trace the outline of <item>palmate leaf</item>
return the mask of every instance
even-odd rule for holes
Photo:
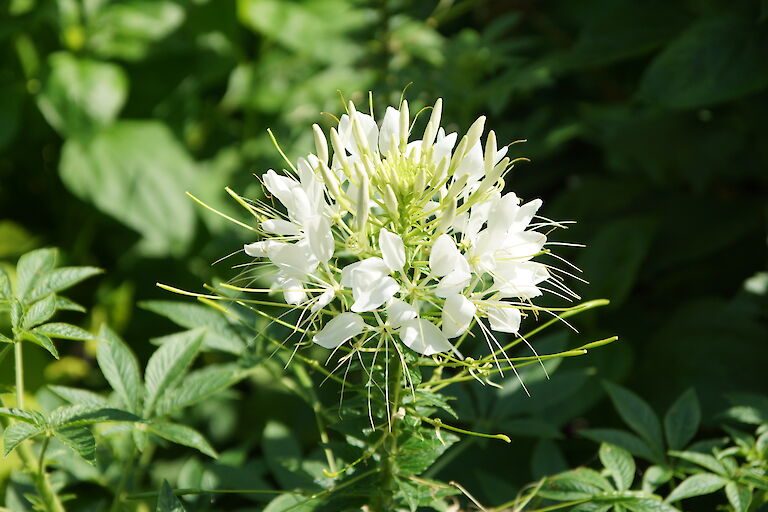
[[[158,497],[157,506],[154,512],[185,512],[185,509],[180,501],[175,495],[172,489],[166,480],[164,480]]]
[[[216,452],[201,433],[184,425],[167,422],[154,422],[148,425],[149,432],[174,443],[194,448],[202,453],[214,458],[218,457]]]
[[[97,423],[110,422],[141,422],[141,418],[129,412],[113,408],[94,407],[82,404],[77,404],[59,407],[50,414],[48,418],[48,423],[52,426],[59,428],[64,427],[83,426]]]
[[[661,462],[654,454],[646,442],[635,435],[627,431],[616,429],[586,429],[579,432],[581,435],[596,442],[606,442],[623,448],[632,454],[650,461]]]
[[[700,422],[701,416],[698,400],[694,389],[689,389],[680,396],[667,412],[664,418],[664,428],[669,448],[675,450],[683,448],[693,438],[697,431]]]
[[[55,338],[86,341],[91,340],[97,340],[98,338],[89,332],[79,327],[70,324],[59,322],[53,322],[51,323],[45,323],[34,328],[31,332],[44,335],[50,337]]]
[[[616,446],[604,443],[600,446],[599,457],[604,466],[610,473],[615,483],[617,489],[621,491],[627,490],[631,487],[634,477],[636,466],[633,458],[628,452]]]
[[[726,467],[722,462],[711,455],[692,451],[670,451],[669,454],[687,461],[698,465],[722,476],[728,476],[728,471]]]
[[[36,300],[49,294],[58,292],[66,289],[86,279],[103,272],[100,268],[83,266],[81,267],[67,267],[55,268],[41,278],[29,295],[29,300]]]
[[[49,352],[54,358],[59,359],[59,355],[57,350],[51,339],[47,336],[43,334],[31,331],[23,333],[23,338],[28,340],[40,346]]]
[[[72,404],[81,404],[87,406],[98,408],[105,408],[109,407],[109,401],[105,398],[98,394],[88,390],[81,389],[64,386],[50,385],[49,388],[55,394]]]
[[[56,249],[50,248],[44,248],[29,252],[21,256],[18,261],[16,270],[17,276],[17,286],[16,295],[18,299],[26,299],[26,295],[31,291],[44,276],[54,268],[57,257],[57,253]]]
[[[99,337],[103,340],[99,345],[97,351],[97,360],[100,368],[108,382],[123,402],[127,410],[135,413],[139,412],[140,402],[144,387],[140,377],[138,361],[135,356],[125,344],[114,332],[104,325],[100,330]]]
[[[197,403],[210,396],[231,386],[243,378],[244,374],[236,365],[225,365],[223,366],[213,366],[191,372],[182,379],[174,388],[163,393],[157,402],[155,409],[155,416],[161,416],[168,415]]]
[[[10,301],[13,297],[13,293],[10,278],[4,268],[0,267],[0,301]]]
[[[56,301],[55,296],[51,294],[44,298],[34,302],[24,314],[22,321],[22,328],[26,329],[30,329],[35,326],[41,324],[49,319],[54,315],[56,308]]]
[[[397,453],[397,463],[398,471],[402,476],[419,475],[427,469],[452,445],[459,439],[456,435],[442,431],[438,434],[437,430],[430,428],[425,428],[415,432],[408,432],[409,437],[400,446]]]
[[[605,387],[617,411],[626,424],[630,426],[644,440],[649,444],[655,456],[663,460],[664,446],[661,426],[658,418],[651,407],[637,395],[617,385],[606,382]]]
[[[609,492],[613,490],[610,482],[594,470],[587,468],[578,468],[573,470],[553,476],[547,480],[540,490],[538,494],[546,498],[561,501],[568,501],[586,499],[605,492]]]
[[[83,426],[68,426],[54,431],[54,437],[66,445],[91,464],[95,463],[96,444],[94,436],[89,429]]]
[[[752,500],[752,494],[750,490],[747,486],[741,485],[732,481],[726,484],[725,491],[729,502],[734,509],[734,512],[747,512]]]
[[[26,423],[39,426],[45,426],[47,422],[45,416],[39,412],[31,410],[27,410],[15,408],[8,408],[2,407],[0,410],[0,416],[8,417]]]
[[[634,498],[621,502],[621,505],[631,512],[681,512],[677,508],[659,499],[649,498]]]
[[[144,417],[150,417],[160,396],[171,388],[184,374],[196,356],[201,345],[203,330],[197,329],[189,332],[180,333],[153,353],[148,362],[145,374],[146,397],[144,407]]]
[[[5,430],[3,435],[4,451],[4,457],[9,454],[22,442],[38,435],[44,431],[44,427],[27,423],[17,422],[8,426]]]
[[[717,491],[726,485],[727,480],[721,476],[710,473],[700,473],[691,476],[682,481],[667,497],[666,501],[670,503],[692,497],[710,494]]]

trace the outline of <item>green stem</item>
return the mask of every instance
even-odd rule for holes
[[[333,452],[330,446],[330,439],[327,432],[322,414],[322,405],[315,391],[313,383],[303,366],[295,363],[292,367],[299,381],[306,391],[308,400],[313,410],[320,438],[323,446],[323,450],[328,464],[330,473],[336,473],[337,469]]]
[[[27,443],[22,443],[18,446],[17,451],[22,462],[26,469],[34,474],[34,480],[38,493],[46,512],[66,512],[58,496],[53,489],[47,474],[44,470],[44,457],[47,446],[48,439],[46,436],[41,452],[39,460],[36,460],[31,448]],[[21,340],[15,340],[14,345],[15,369],[16,401],[16,407],[20,409],[24,408],[24,388],[23,355],[22,344]]]
[[[393,500],[396,489],[395,481],[396,473],[396,459],[398,451],[399,426],[400,422],[399,413],[403,371],[401,362],[398,358],[397,354],[393,354],[387,363],[390,368],[394,365],[395,369],[390,376],[388,384],[391,410],[388,431],[384,434],[385,440],[381,446],[381,468],[380,491],[371,506],[372,512],[385,512],[393,509]]]
[[[131,477],[136,460],[136,448],[134,447],[130,457],[119,480],[117,489],[115,490],[112,504],[110,508],[110,512],[119,512],[121,502],[126,498],[125,493],[125,489],[128,483],[129,478]]]

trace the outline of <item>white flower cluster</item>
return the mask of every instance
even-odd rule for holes
[[[563,289],[547,265],[531,260],[545,251],[546,235],[535,230],[552,222],[531,223],[542,203],[539,199],[522,204],[513,192],[502,194],[504,175],[515,162],[505,156],[509,147],[498,148],[493,130],[481,144],[485,118],[480,117],[457,144],[457,133],[446,134],[440,126],[442,102],[437,100],[421,139],[408,141],[412,125],[407,102],[403,101],[399,109],[388,107],[379,127],[372,116],[357,111],[352,103],[331,132],[332,159],[324,132],[314,124],[316,152],[298,160],[284,175],[271,170],[262,176],[266,191],[283,206],[261,201],[247,203],[258,220],[262,240],[244,246],[247,255],[266,259],[277,268],[273,289],[283,293],[285,302],[303,311],[300,320],[317,344],[333,350],[354,337],[360,345],[373,338],[378,343],[397,340],[422,355],[454,351],[451,340],[464,334],[477,322],[490,346],[494,331],[517,334],[524,311],[534,309],[529,300],[542,294],[541,283],[550,282]]]

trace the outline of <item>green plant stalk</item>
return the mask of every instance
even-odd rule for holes
[[[134,445],[131,455],[119,480],[118,485],[114,492],[112,504],[110,508],[110,512],[119,512],[121,503],[126,497],[125,489],[133,472],[136,461],[136,449]]]
[[[51,485],[48,475],[44,469],[44,462],[45,448],[47,448],[47,437],[38,462],[35,457],[28,443],[21,443],[17,451],[23,464],[27,470],[34,474],[35,485],[38,491],[39,496],[47,512],[66,512],[61,501]],[[22,344],[21,340],[15,340],[14,345],[15,371],[16,399],[16,407],[20,409],[24,408],[24,387],[23,354]]]
[[[298,364],[291,365],[299,381],[306,391],[308,399],[315,415],[316,423],[321,441],[323,445],[323,450],[331,473],[337,473],[334,453],[330,446],[330,440],[325,426],[325,422],[322,416],[322,405],[314,389],[312,381],[302,365]]]
[[[380,473],[380,492],[376,495],[371,507],[372,512],[386,512],[393,509],[393,499],[396,491],[395,478],[396,470],[395,463],[398,451],[399,425],[400,424],[398,410],[400,406],[400,399],[402,388],[401,382],[403,375],[403,370],[397,354],[393,354],[387,364],[394,365],[395,369],[388,382],[389,392],[391,399],[391,410],[388,431],[384,434],[386,437],[385,442],[381,444],[380,451],[381,468]]]

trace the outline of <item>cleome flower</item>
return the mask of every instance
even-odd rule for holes
[[[457,133],[446,134],[441,125],[442,100],[436,101],[421,139],[410,140],[412,122],[406,100],[398,108],[388,107],[379,126],[373,116],[357,111],[352,101],[328,138],[317,124],[313,126],[316,151],[291,164],[283,174],[270,169],[261,177],[270,201],[243,200],[243,204],[258,218],[260,239],[243,247],[246,253],[275,269],[272,289],[301,312],[299,323],[314,343],[333,350],[348,342],[360,347],[366,343],[400,342],[421,355],[458,353],[457,344],[477,323],[492,353],[501,347],[493,333],[518,333],[523,316],[546,308],[535,307],[531,301],[546,291],[562,296],[574,295],[564,286],[556,268],[534,259],[548,253],[546,229],[559,225],[536,216],[541,200],[523,202],[512,192],[502,193],[505,176],[517,161],[507,156],[508,146],[498,147],[495,133],[491,130],[482,142],[485,118],[479,117],[457,144]]]

